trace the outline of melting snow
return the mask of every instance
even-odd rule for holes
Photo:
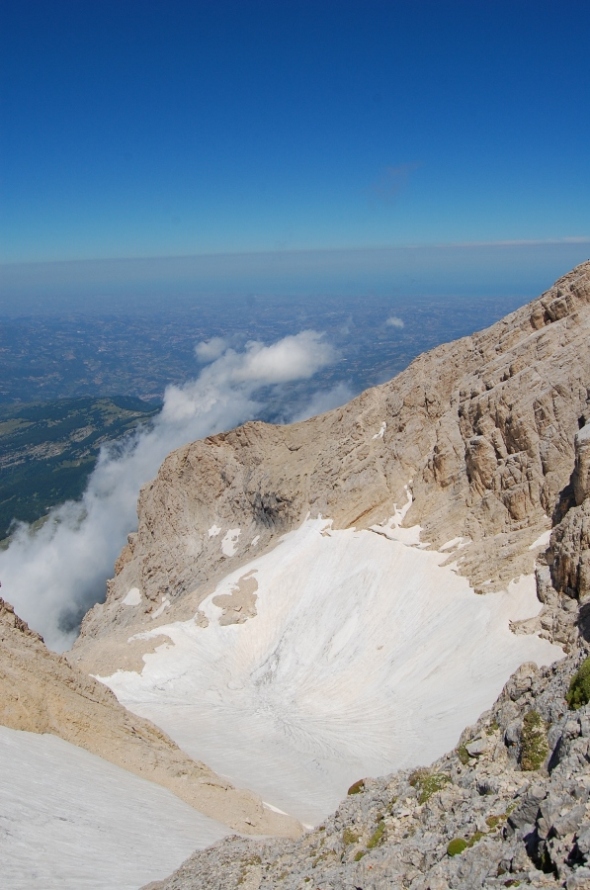
[[[164,611],[170,607],[170,601],[168,597],[162,597],[162,601],[160,606],[158,608],[151,616],[152,620],[157,619]]]
[[[237,542],[241,532],[241,528],[237,528],[228,530],[222,541],[221,547],[224,555],[230,557],[236,554],[237,546]]]
[[[12,890],[104,890],[108,887],[120,890],[134,890],[148,882],[164,878],[196,848],[203,848],[230,833],[226,827],[202,815],[167,791],[56,737],[15,731],[0,725],[0,872],[3,886]]]
[[[128,592],[124,599],[122,600],[122,604],[131,606],[135,606],[140,604],[141,600],[141,594],[139,589],[133,586]]]
[[[549,529],[544,532],[533,542],[528,549],[531,550],[535,549],[538,547],[546,547],[550,544],[551,529]]]
[[[533,635],[513,635],[508,622],[539,612],[532,577],[511,585],[508,592],[476,596],[465,579],[443,564],[449,555],[408,545],[418,537],[417,530],[399,528],[412,500],[407,502],[381,531],[329,530],[331,521],[312,519],[283,537],[275,548],[228,575],[200,607],[210,621],[205,629],[191,620],[157,628],[175,643],[144,656],[143,674],[119,671],[105,680],[125,705],[161,726],[185,750],[240,786],[250,787],[268,802],[310,824],[332,811],[353,781],[363,776],[383,774],[400,767],[427,763],[455,745],[461,731],[491,705],[509,676],[524,660],[547,664],[563,654],[560,649]],[[247,571],[257,571],[257,616],[244,624],[221,626],[213,598],[230,591]]]

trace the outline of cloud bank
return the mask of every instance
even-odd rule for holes
[[[215,359],[204,367],[198,377],[181,386],[171,386],[166,390],[163,409],[150,426],[139,430],[122,444],[116,443],[103,448],[82,499],[54,508],[41,528],[34,531],[26,523],[19,526],[7,550],[0,554],[0,575],[3,596],[13,604],[18,614],[43,635],[49,647],[61,651],[69,647],[75,638],[81,618],[92,605],[103,598],[106,579],[112,574],[113,564],[130,531],[136,527],[136,504],[140,487],[155,475],[161,462],[170,451],[186,443],[234,426],[260,414],[263,406],[259,396],[262,388],[311,377],[336,358],[333,348],[316,331],[305,331],[267,346],[257,341],[249,342],[241,352],[208,342],[208,349],[200,349],[200,360]],[[336,402],[343,393],[316,396],[307,414],[314,413],[317,405]]]
[[[385,322],[387,326],[389,326],[400,329],[404,328],[405,324],[401,318],[395,316],[391,316]]]

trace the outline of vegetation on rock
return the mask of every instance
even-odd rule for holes
[[[530,710],[524,715],[521,733],[521,747],[520,764],[522,769],[526,771],[538,770],[542,765],[548,754],[548,749],[545,725],[539,713],[534,710]]]
[[[418,802],[421,804],[425,803],[433,794],[441,790],[447,783],[451,781],[449,776],[443,773],[433,772],[426,768],[419,768],[412,773],[409,778],[409,784],[418,789]]]
[[[590,656],[583,661],[583,662],[574,676],[572,677],[566,699],[571,710],[577,710],[590,702]]]

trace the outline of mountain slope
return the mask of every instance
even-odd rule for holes
[[[0,724],[11,729],[57,736],[141,777],[163,786],[199,811],[244,833],[297,833],[297,824],[267,810],[253,794],[235,789],[203,764],[192,760],[164,733],[152,724],[127,712],[104,685],[73,667],[62,657],[48,650],[39,635],[32,631],[14,612],[13,607],[0,599]]]
[[[489,707],[516,665],[529,659],[543,665],[557,658],[556,642],[568,649],[576,642],[572,622],[562,621],[559,602],[546,584],[538,603],[533,572],[552,525],[566,509],[574,455],[574,434],[590,415],[590,266],[588,262],[569,273],[544,295],[486,330],[423,355],[396,379],[363,394],[341,409],[286,428],[254,423],[179,449],[169,456],[140,497],[138,530],[119,558],[106,602],[89,613],[70,658],[103,678],[130,709],[160,725],[191,754],[309,823],[328,813],[359,770],[382,772],[439,756],[484,707]]]

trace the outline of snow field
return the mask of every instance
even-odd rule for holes
[[[563,655],[560,649],[535,636],[513,635],[507,622],[533,615],[540,609],[532,576],[512,583],[507,592],[478,597],[452,567],[442,565],[450,554],[423,550],[417,529],[398,528],[408,504],[386,525],[368,530],[332,531],[328,520],[312,519],[282,538],[274,549],[227,576],[200,607],[209,619],[209,627],[200,627],[192,620],[156,628],[170,640],[145,657],[142,673],[119,671],[104,680],[128,708],[160,725],[189,755],[201,760],[239,786],[251,788],[266,801],[312,825],[333,810],[352,782],[363,776],[384,774],[397,768],[429,762],[455,745],[462,730],[493,702],[510,674],[524,661],[548,663]],[[215,596],[231,593],[243,576],[252,572],[258,584],[255,617],[240,625],[219,626],[220,608],[212,603]]]

